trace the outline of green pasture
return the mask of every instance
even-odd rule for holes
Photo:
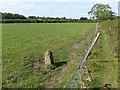
[[[32,63],[36,61],[40,61],[44,63],[44,54],[47,50],[51,50],[53,53],[55,62],[65,62],[69,61],[68,59],[71,48],[73,44],[78,42],[83,40],[81,39],[89,32],[93,32],[95,29],[95,24],[91,23],[45,23],[47,24],[41,23],[29,23],[23,24],[25,23],[21,23],[19,24],[3,24],[2,27],[2,67],[3,65],[2,72],[2,80],[3,87],[17,88],[17,87],[21,88],[34,87],[44,87],[44,82],[47,80],[51,79],[51,77],[56,75],[61,68],[63,66],[60,66],[51,71],[54,74],[49,74],[45,72],[47,70],[34,70],[32,66]],[[81,49],[77,48],[78,51],[79,53]],[[73,70],[71,67],[68,71]],[[71,74],[70,72],[68,76],[72,75]]]

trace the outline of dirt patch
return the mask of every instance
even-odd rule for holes
[[[45,63],[43,62],[38,58],[34,56],[27,56],[23,57],[25,60],[27,60],[27,61],[29,65],[28,66],[33,68],[34,69],[39,69],[43,70],[45,67]]]
[[[37,61],[35,62],[33,62],[33,68],[36,69],[43,69],[45,65],[44,64],[43,62]]]
[[[75,52],[71,52],[69,56],[69,58],[70,60],[75,58],[76,57],[76,53]]]
[[[81,44],[82,44],[86,41],[82,40],[81,42],[75,43],[72,45],[72,48],[76,48],[74,49],[80,48]]]

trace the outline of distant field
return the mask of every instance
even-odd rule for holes
[[[3,87],[28,87],[44,87],[44,83],[42,83],[49,79],[53,76],[56,75],[61,68],[62,66],[59,67],[52,71],[52,74],[45,74],[44,70],[34,70],[32,66],[32,63],[36,61],[39,61],[44,62],[44,54],[47,50],[51,50],[53,51],[54,59],[55,62],[69,61],[69,53],[71,52],[73,44],[78,42],[82,41],[83,37],[89,32],[93,33],[95,29],[95,24],[90,23],[86,24],[82,23],[64,23],[60,24],[56,23],[55,24],[51,23],[52,24],[3,24],[2,37],[3,53],[2,51],[3,65],[3,83]],[[78,52],[83,49],[82,45],[81,47],[77,48]],[[70,69],[68,70],[72,70],[74,69]],[[78,48],[82,48],[82,49],[80,49]],[[84,44],[83,47],[85,46]],[[75,63],[71,64],[72,65]]]

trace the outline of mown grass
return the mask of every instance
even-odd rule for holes
[[[3,83],[2,81],[3,87],[16,88],[20,87],[18,88],[39,87],[44,87],[44,82],[52,77],[52,75],[55,76],[58,72],[60,68],[57,68],[51,72],[54,72],[51,74],[45,72],[47,71],[41,70],[34,70],[32,66],[33,61],[40,61],[44,62],[44,54],[47,50],[51,50],[53,51],[54,59],[55,62],[62,61],[68,61],[68,54],[70,53],[71,47],[71,46],[85,36],[94,26],[94,24],[88,23],[90,24],[86,24],[82,23],[83,24],[78,23],[54,24],[50,23],[52,24],[3,24],[3,28],[2,37],[3,38],[2,43],[3,46],[2,51],[2,57],[3,61],[2,64],[3,66],[2,73],[3,79],[2,77]],[[69,69],[72,70],[73,68]]]
[[[117,88],[118,86],[118,24],[117,20],[112,20],[114,21],[109,20],[107,21],[101,22],[99,26],[99,29],[101,34],[96,44],[90,54],[88,58],[86,66],[87,65],[89,69],[89,70],[93,71],[91,72],[92,78],[92,82],[90,84],[90,88],[98,88],[102,87],[107,88]]]

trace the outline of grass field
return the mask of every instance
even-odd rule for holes
[[[87,48],[90,41],[95,30],[95,24],[90,23],[86,24],[82,23],[64,23],[60,24],[56,23],[57,24],[50,23],[52,24],[3,24],[2,38],[2,42],[3,48],[2,47],[3,69],[3,83],[2,81],[3,87],[11,87],[17,88],[17,87],[21,88],[34,87],[62,87],[70,76],[76,65],[84,52],[85,49]],[[57,65],[57,66],[52,67],[54,68],[53,70],[39,69],[34,69],[32,65],[34,61],[35,62],[39,61],[44,62],[44,53],[48,50],[53,50],[54,60]],[[83,39],[90,32],[90,36],[86,39],[86,42],[78,47],[77,46]],[[63,68],[65,72],[65,70],[67,71],[64,76],[60,76],[62,72]],[[60,83],[59,81],[59,83],[53,79],[58,75]],[[50,85],[53,84],[50,82],[53,82],[54,85]],[[53,80],[52,81],[48,82],[49,80]],[[66,69],[65,69],[66,67],[70,67]],[[60,86],[56,86],[56,85],[58,85]],[[70,61],[73,60],[72,62]],[[69,66],[68,64],[69,61]]]

